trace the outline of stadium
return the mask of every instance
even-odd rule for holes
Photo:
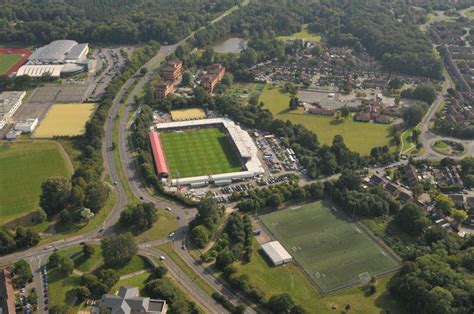
[[[229,119],[219,118],[173,122],[156,124],[149,134],[150,143],[157,173],[161,177],[163,182],[175,186],[203,187],[211,184],[224,185],[236,180],[249,179],[264,173],[264,169],[258,158],[258,150],[249,134]]]
[[[75,41],[69,40],[56,40],[45,46],[39,48],[28,57],[28,62],[17,70],[17,76],[27,75],[31,77],[40,77],[45,75],[49,75],[54,78],[76,74],[86,70],[88,66],[88,62],[87,55],[89,51],[89,47],[88,44],[80,44]]]

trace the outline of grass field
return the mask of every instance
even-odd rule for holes
[[[21,55],[13,54],[0,54],[0,75],[3,74],[14,65],[21,59]]]
[[[237,155],[233,150],[231,143],[224,132],[217,128],[207,128],[180,132],[171,132],[161,133],[161,141],[165,152],[166,158],[171,176],[180,178],[235,172],[241,170],[241,165]]]
[[[351,308],[350,313],[356,314],[379,313],[385,313],[384,310],[390,309],[392,314],[398,314],[405,313],[391,296],[386,289],[387,284],[390,278],[388,277],[378,280],[376,293],[372,295],[367,295],[362,287],[355,287],[333,295],[322,297],[316,289],[309,281],[303,273],[292,263],[276,267],[270,266],[266,259],[258,249],[258,243],[254,239],[253,244],[254,253],[249,263],[240,263],[234,264],[240,274],[246,274],[253,285],[259,287],[265,294],[267,298],[274,294],[288,293],[297,304],[301,304],[306,309],[308,313],[316,313],[320,314],[329,313],[341,313],[346,304],[351,304]]]
[[[100,245],[94,244],[92,246],[95,250],[93,255],[88,259],[83,255],[82,250],[82,246],[74,246],[69,248],[65,250],[59,251],[60,256],[68,256],[73,260],[75,269],[76,269],[82,272],[91,272],[100,266],[103,262],[102,257],[102,253]]]
[[[289,120],[294,123],[301,124],[317,134],[320,143],[325,144],[331,144],[335,135],[343,135],[345,143],[352,151],[358,152],[363,155],[369,155],[372,148],[389,144],[390,138],[389,132],[390,126],[381,124],[356,122],[349,118],[344,121],[337,123],[334,118],[330,117],[304,114],[304,110],[302,108],[292,111],[287,110],[291,94],[281,93],[278,87],[273,87],[269,84],[267,84],[260,96],[259,101],[263,101],[265,105],[272,113],[274,117],[284,121]]]
[[[52,176],[61,176],[70,177],[72,170],[67,161],[67,156],[61,151],[56,143],[47,141],[42,142],[8,143],[4,142],[0,144],[0,225],[6,222],[26,214],[31,211],[36,210],[38,206],[42,182]]]
[[[299,263],[303,266],[305,270],[318,285],[324,293],[347,284],[359,281],[359,274],[367,272],[372,276],[397,267],[398,262],[374,242],[354,224],[349,222],[347,218],[340,210],[334,211],[331,204],[324,202],[315,202],[295,209],[291,208],[262,216],[261,219]]]
[[[295,33],[291,35],[285,36],[279,36],[276,38],[285,41],[291,39],[300,39],[312,42],[320,42],[321,40],[321,36],[317,34],[313,34],[308,31],[308,25],[304,24],[301,31],[297,33]]]
[[[33,137],[40,138],[50,138],[54,136],[75,136],[83,134],[85,130],[85,124],[91,117],[97,105],[89,103],[82,104],[56,104],[52,106],[36,131],[34,132]]]

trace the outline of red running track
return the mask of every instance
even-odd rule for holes
[[[9,75],[15,72],[17,72],[20,67],[27,62],[28,58],[30,57],[32,53],[29,49],[23,48],[0,48],[0,54],[11,54],[20,55],[22,56],[17,63],[16,63],[7,70],[4,74],[5,75]]]

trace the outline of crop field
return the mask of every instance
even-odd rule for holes
[[[368,123],[357,122],[349,118],[344,121],[337,121],[332,117],[305,114],[303,108],[298,108],[297,110],[289,111],[289,106],[290,94],[280,92],[279,88],[266,84],[259,98],[259,102],[263,101],[265,105],[271,112],[275,118],[285,121],[289,120],[296,124],[301,124],[310,130],[316,133],[321,144],[331,144],[335,135],[339,135],[343,136],[345,143],[350,149],[363,155],[369,155],[372,148],[389,144],[391,138],[389,133],[390,125],[378,124],[372,122]],[[396,149],[393,145],[390,149]]]
[[[13,54],[0,54],[0,75],[5,73],[8,70],[20,60],[22,56],[21,55]]]
[[[285,36],[278,36],[277,38],[284,41],[291,39],[300,39],[305,40],[311,42],[320,42],[321,40],[321,36],[317,34],[310,33],[307,28],[308,26],[307,24],[303,24],[301,32],[295,33],[291,35]]]
[[[39,138],[51,138],[55,136],[75,136],[83,134],[85,130],[85,124],[90,119],[94,112],[97,104],[85,103],[83,104],[54,104],[49,110],[45,118],[41,121],[40,125],[34,133],[32,137]]]
[[[175,121],[185,120],[202,119],[206,117],[206,115],[203,109],[197,108],[188,108],[190,109],[172,110],[171,112],[172,120]]]
[[[336,210],[329,202],[316,202],[296,208],[291,208],[265,215],[260,218],[287,250],[317,284],[323,293],[327,293],[350,284],[359,282],[361,275],[367,272],[370,277],[399,267],[397,260],[376,243],[345,216],[341,210]]]
[[[68,157],[59,150],[59,145],[53,142],[46,142],[10,143],[5,143],[0,144],[0,225],[23,215],[38,208],[41,184],[46,179],[53,176],[63,176],[70,177],[72,170],[65,159]]]
[[[218,174],[241,171],[241,165],[237,153],[235,152],[229,139],[223,131],[218,128],[206,128],[179,132],[165,132],[160,134],[161,139],[170,173],[173,178],[179,177],[181,178],[208,175],[211,174]]]

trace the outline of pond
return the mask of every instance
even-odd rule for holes
[[[248,44],[248,39],[243,38],[239,37],[225,37],[216,41],[212,44],[209,46],[212,48],[217,52],[220,53],[238,53],[247,48]]]

